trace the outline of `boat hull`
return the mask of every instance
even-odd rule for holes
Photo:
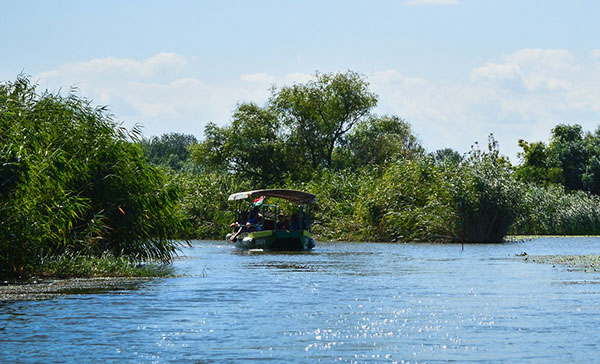
[[[294,231],[278,231],[266,230],[262,231],[252,232],[243,238],[239,237],[235,243],[236,248],[245,250],[256,249],[260,249],[270,251],[306,251],[310,250],[315,246],[315,242],[308,230]]]

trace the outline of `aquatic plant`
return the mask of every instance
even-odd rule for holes
[[[180,224],[173,211],[178,195],[177,187],[168,182],[160,171],[147,163],[137,142],[140,136],[139,128],[128,131],[115,123],[105,107],[93,107],[89,101],[76,95],[74,89],[66,96],[45,92],[40,94],[28,78],[21,76],[15,81],[0,85],[0,274],[20,274],[30,269],[44,256],[52,256],[67,253],[79,253],[99,256],[107,251],[136,260],[157,260],[169,262],[172,258],[177,246],[170,239]]]
[[[182,195],[176,210],[180,220],[184,222],[181,229],[176,236],[180,238],[201,239],[223,239],[225,235],[231,231],[229,224],[235,220],[235,205],[226,200],[231,193],[247,190],[256,189],[248,180],[232,174],[211,172],[199,173],[192,171],[175,172],[170,170],[169,175],[171,180],[181,189]]]
[[[114,256],[111,252],[106,252],[99,256],[88,256],[76,254],[64,254],[57,256],[44,257],[34,268],[31,273],[38,277],[67,278],[77,277],[81,278],[102,277],[162,277],[174,275],[174,270],[171,265],[155,262],[141,264],[132,260],[125,256]]]
[[[462,242],[476,243],[501,242],[507,234],[511,226],[520,212],[520,202],[522,195],[521,184],[513,178],[508,163],[500,156],[496,140],[490,135],[487,153],[475,148],[473,149],[465,160],[455,170],[450,187],[454,200],[454,207],[457,211],[455,225],[455,240]]]
[[[524,235],[528,234],[539,235],[600,235],[600,197],[587,192],[579,191],[566,192],[563,186],[556,184],[545,187],[529,183],[525,188],[521,203],[522,209],[510,231],[513,234]]]

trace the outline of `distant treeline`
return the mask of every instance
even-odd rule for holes
[[[149,139],[142,138],[137,129],[127,131],[114,122],[109,112],[72,93],[67,96],[38,92],[25,76],[0,85],[0,275],[34,272],[35,267],[50,257],[81,256],[104,257],[108,254],[133,261],[170,261],[178,245],[170,239],[224,238],[234,214],[226,200],[230,193],[257,188],[289,188],[305,190],[318,196],[312,228],[319,239],[402,242],[417,241],[454,242],[502,242],[507,234],[600,234],[600,132],[584,133],[580,125],[558,125],[552,130],[549,143],[518,141],[522,149],[520,165],[513,166],[502,156],[492,135],[483,151],[477,146],[464,156],[448,148],[428,153],[421,145],[407,122],[397,116],[372,114],[378,100],[362,76],[351,72],[315,75],[312,81],[272,90],[271,98],[263,105],[240,103],[233,111],[231,123],[221,126],[209,122],[202,140],[190,135],[172,133]]]

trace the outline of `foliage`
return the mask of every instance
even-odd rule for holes
[[[322,239],[354,241],[358,240],[362,240],[359,230],[360,226],[355,216],[355,207],[356,203],[359,199],[360,185],[364,182],[363,177],[365,176],[345,171],[322,170],[309,181],[300,183],[293,184],[288,188],[304,190],[312,193],[316,195],[318,199],[318,204],[313,207],[313,222],[312,229],[316,236]]]
[[[62,254],[58,256],[44,257],[31,273],[36,276],[41,277],[64,278],[78,277],[82,278],[101,277],[164,277],[173,275],[173,269],[170,265],[150,263],[151,264],[141,264],[132,261],[124,256],[115,257],[112,253],[107,252],[99,256],[91,256]]]
[[[600,235],[600,197],[581,191],[566,192],[564,187],[560,185],[551,185],[547,187],[543,187],[533,184],[528,184],[525,189],[521,202],[522,212],[517,218],[510,231],[512,234],[525,235]]]
[[[211,172],[230,172],[259,183],[266,184],[273,183],[291,171],[290,166],[296,163],[294,155],[288,152],[281,130],[281,123],[275,114],[268,108],[262,108],[252,103],[245,103],[238,106],[233,115],[233,120],[230,126],[219,127],[212,123],[208,124],[205,129],[205,140],[197,145],[192,147],[191,158],[197,165],[206,168]]]
[[[440,168],[434,166],[431,159],[424,159],[399,161],[387,165],[382,174],[372,174],[368,182],[362,185],[362,197],[358,206],[358,214],[361,225],[362,236],[371,240],[396,242],[419,241],[450,241],[453,234],[451,227],[455,212],[451,208],[452,197],[449,193],[450,175]]]
[[[520,211],[521,185],[512,177],[510,169],[504,158],[500,156],[497,143],[490,134],[488,152],[483,152],[476,148],[471,151],[468,157],[456,171],[451,188],[456,205],[457,213],[456,239],[462,242],[499,242],[503,240]]]
[[[358,165],[363,162],[360,158],[372,158],[374,163],[382,163],[390,158],[375,154],[383,152],[368,138],[380,130],[382,135],[379,141],[384,142],[392,158],[404,153],[417,153],[419,146],[407,123],[396,117],[369,118],[370,111],[376,104],[376,96],[368,91],[367,84],[358,74],[350,71],[346,73],[326,74],[315,74],[315,80],[277,90],[273,87],[271,97],[264,108],[252,103],[245,103],[237,106],[230,125],[220,127],[210,122],[205,128],[205,140],[192,147],[191,158],[198,168],[206,168],[210,172],[220,171],[235,174],[259,184],[266,185],[278,184],[283,180],[308,180],[320,169],[333,167],[335,152],[345,153],[344,136],[359,122],[363,123],[356,134],[347,141],[354,159],[350,164]],[[343,168],[348,167],[348,162],[337,158]],[[363,155],[363,148],[370,148],[371,155]],[[368,141],[370,146],[360,145],[364,141]]]
[[[152,164],[170,167],[175,170],[180,170],[184,168],[188,161],[190,153],[189,147],[197,143],[197,139],[192,135],[187,135],[179,133],[164,134],[159,137],[154,137],[150,139],[143,139],[139,141],[145,156]]]
[[[324,239],[360,241],[391,241],[396,242],[419,241],[449,241],[451,233],[449,226],[453,213],[449,207],[451,198],[446,187],[448,182],[442,169],[434,167],[430,159],[397,161],[388,165],[384,168],[363,168],[359,172],[324,170],[311,181],[291,187],[307,190],[317,195],[320,200],[315,210],[313,230],[318,237]]]
[[[342,141],[340,147],[335,150],[334,157],[334,164],[338,169],[351,168],[355,170],[366,165],[375,166],[381,166],[391,162],[406,159],[415,159],[423,156],[424,150],[412,132],[410,125],[405,121],[395,116],[370,116],[356,124]]]
[[[171,178],[182,190],[182,197],[178,206],[177,211],[180,219],[185,222],[185,228],[180,231],[177,236],[181,238],[208,239],[206,238],[221,239],[230,231],[229,225],[234,219],[235,215],[232,204],[227,201],[228,196],[232,193],[246,190],[250,190],[254,188],[248,180],[232,174],[220,173],[198,173],[191,171],[172,173]]]
[[[580,125],[569,126],[560,124],[553,129],[551,141],[549,146],[553,157],[558,163],[562,170],[562,184],[569,190],[581,190],[583,186],[581,178],[585,170],[585,166],[587,158],[587,153],[583,139],[583,132]]]
[[[325,171],[312,181],[298,186],[316,194],[319,198],[319,206],[316,210],[315,232],[323,238],[329,239],[404,242],[417,241],[501,242],[520,211],[521,185],[512,178],[509,166],[499,154],[496,143],[491,137],[488,152],[482,152],[475,148],[460,165],[437,164],[433,157],[397,160],[382,167],[365,167],[358,172],[342,171]]]
[[[319,238],[341,240],[419,241],[501,242],[509,231],[551,231],[577,231],[575,221],[583,223],[582,231],[594,231],[595,200],[569,191],[583,190],[600,191],[600,132],[583,134],[580,126],[559,125],[553,129],[550,144],[521,142],[523,163],[515,168],[499,152],[497,143],[491,136],[487,151],[483,152],[476,148],[464,157],[452,149],[442,149],[426,155],[407,122],[395,116],[376,116],[369,113],[376,102],[376,96],[368,91],[367,83],[355,72],[333,74],[316,75],[315,80],[272,91],[271,98],[263,108],[253,104],[238,105],[230,126],[219,127],[211,123],[206,130],[206,139],[193,148],[192,157],[196,165],[209,171],[202,176],[189,175],[183,179],[196,186],[186,191],[200,191],[206,187],[225,195],[232,191],[222,191],[223,185],[240,191],[239,183],[244,182],[248,189],[264,187],[298,188],[316,193],[320,204],[315,208],[313,230]],[[212,207],[203,196],[196,196],[182,208],[191,218],[194,226],[203,226],[193,233],[203,237],[221,237],[232,217],[218,210],[227,208],[220,199]],[[545,194],[562,202],[563,210],[551,204],[529,205],[522,200]],[[553,218],[559,216],[562,222],[543,220],[535,207],[550,206]],[[565,186],[565,190],[556,190],[557,182]],[[227,181],[213,187],[210,181]],[[532,189],[531,181],[544,187]],[[577,208],[573,201],[582,201],[582,208]]]
[[[439,166],[456,167],[463,161],[463,156],[458,152],[450,148],[444,148],[436,151],[430,154],[430,156],[433,160],[434,164]]]
[[[177,247],[169,239],[180,224],[172,211],[178,195],[176,187],[168,183],[162,174],[145,161],[140,146],[131,142],[138,139],[139,131],[135,129],[130,133],[114,123],[104,107],[93,108],[88,101],[71,93],[66,97],[47,93],[39,94],[27,78],[21,76],[14,82],[0,85],[0,229],[0,274],[19,274],[32,268],[41,257],[72,253],[100,255],[108,251],[117,256],[124,255],[136,260],[155,260],[170,261]]]
[[[523,162],[515,168],[500,154],[497,143],[491,135],[487,151],[476,148],[464,156],[449,148],[427,154],[411,130],[410,124],[398,117],[371,115],[377,100],[359,74],[349,72],[315,75],[314,81],[273,90],[265,107],[246,102],[236,106],[230,125],[207,124],[204,140],[198,142],[192,135],[168,134],[148,140],[140,139],[139,129],[129,132],[115,124],[105,108],[95,108],[72,92],[66,97],[46,93],[38,94],[27,78],[0,85],[0,275],[63,271],[77,275],[97,271],[108,275],[113,268],[128,271],[130,263],[144,261],[170,262],[178,247],[170,238],[221,238],[230,231],[235,206],[226,201],[229,193],[260,188],[288,188],[304,190],[317,194],[319,202],[313,209],[313,231],[318,239],[403,242],[418,241],[501,242],[507,234],[600,234],[600,129],[593,133],[584,133],[580,126],[557,125],[548,144],[520,141]]]
[[[368,90],[368,84],[355,72],[349,71],[345,73],[322,74],[316,73],[315,80],[304,83],[286,87],[274,92],[270,100],[271,105],[280,115],[284,124],[289,128],[291,133],[290,138],[297,153],[310,162],[312,169],[317,169],[321,167],[332,167],[334,149],[341,141],[343,136],[352,129],[354,125],[369,115],[371,109],[376,106],[377,96]]]
[[[524,151],[520,154],[523,160],[522,164],[517,168],[515,174],[522,181],[531,182],[547,186],[553,183],[563,184],[567,191],[575,191],[580,190],[589,191],[595,194],[600,195],[600,132],[590,133],[584,133],[580,125],[568,125],[560,124],[552,129],[552,136],[547,146],[542,142],[529,143],[520,139],[519,144]]]

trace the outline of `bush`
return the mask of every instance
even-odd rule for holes
[[[448,241],[453,233],[450,228],[454,212],[450,208],[451,197],[448,193],[448,177],[444,170],[434,166],[431,159],[399,161],[388,165],[380,175],[372,175],[369,181],[362,185],[361,198],[357,206],[359,219],[362,227],[362,237],[372,240],[397,242],[416,241]]]
[[[170,261],[177,247],[170,239],[175,231],[180,230],[180,223],[173,211],[178,195],[177,188],[166,180],[163,174],[145,161],[140,147],[136,142],[139,136],[138,129],[128,132],[113,122],[112,117],[103,107],[93,108],[88,101],[72,93],[65,97],[47,93],[39,94],[27,78],[19,77],[16,82],[0,84],[0,204],[0,274],[20,274],[33,268],[42,257],[77,253],[99,256],[108,251],[117,256],[126,256],[135,260],[153,260]]]
[[[178,232],[177,237],[192,239],[223,239],[230,230],[229,225],[235,218],[235,205],[226,200],[231,193],[254,189],[250,182],[233,174],[212,172],[206,173],[198,173],[191,171],[177,173],[171,171],[171,179],[182,189],[182,197],[177,208],[179,219],[184,222],[184,227]]]
[[[564,187],[557,184],[544,187],[531,184],[526,186],[522,202],[523,209],[511,229],[511,234],[530,235],[600,235],[600,197],[583,191],[566,192]]]
[[[522,196],[522,185],[513,178],[508,164],[499,155],[496,142],[490,137],[488,152],[482,152],[477,149],[472,150],[468,158],[460,164],[454,175],[450,188],[454,199],[454,208],[457,212],[454,228],[456,241],[471,243],[487,243],[502,242],[520,211],[520,203]]]

